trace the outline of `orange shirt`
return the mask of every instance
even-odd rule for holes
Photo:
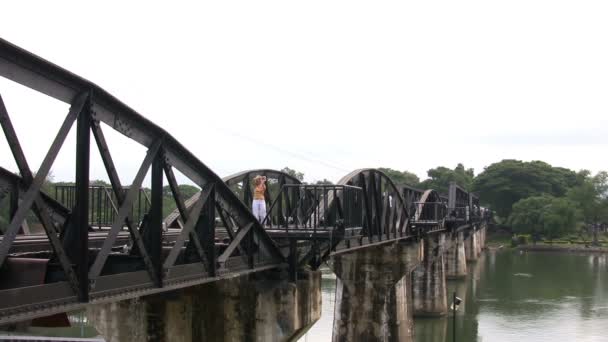
[[[259,200],[264,200],[264,195],[266,187],[265,184],[262,183],[254,188],[254,199]]]

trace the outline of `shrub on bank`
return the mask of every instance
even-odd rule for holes
[[[592,244],[592,240],[580,240],[580,236],[567,235],[557,239],[549,240],[545,239],[541,239],[539,242],[543,244],[552,245],[564,245],[568,244],[579,245],[588,245]],[[533,242],[531,235],[527,234],[514,234],[511,239],[511,246],[514,247],[529,244]],[[600,246],[604,246],[608,245],[608,240],[604,239],[599,239],[598,242]]]

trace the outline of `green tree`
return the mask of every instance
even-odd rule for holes
[[[546,194],[541,196],[533,196],[519,201],[514,204],[508,221],[515,233],[526,234],[539,234],[552,239],[574,231],[581,217],[580,211],[574,203],[565,198],[557,198]]]
[[[504,160],[487,167],[475,178],[472,189],[478,193],[484,205],[488,205],[497,212],[499,216],[506,217],[510,215],[513,204],[528,197],[546,194],[559,197],[565,195],[569,188],[580,184],[581,176],[574,171],[558,167],[554,167],[542,161],[523,162],[518,160]]]
[[[98,180],[94,180],[90,181],[90,186],[96,186],[111,187],[111,184],[109,182],[102,180],[96,179]]]
[[[428,170],[427,174],[429,178],[421,182],[420,187],[427,189],[433,189],[441,193],[447,193],[450,182],[454,182],[465,189],[470,190],[474,179],[474,170],[471,168],[466,169],[463,164],[459,163],[453,170],[442,166]]]
[[[577,224],[581,218],[581,214],[575,203],[572,202],[565,198],[555,198],[544,208],[542,217],[543,225],[543,232],[549,239],[553,239],[575,231]]]
[[[300,172],[297,171],[288,167],[284,167],[284,168],[280,170],[280,171],[289,175],[301,181],[303,181],[304,177],[304,173]]]
[[[378,168],[378,170],[386,174],[395,184],[397,186],[410,185],[408,186],[416,187],[419,185],[420,181],[419,177],[415,174],[406,170],[402,171],[395,170],[390,168]]]
[[[169,185],[163,186],[163,217],[165,217],[176,209],[177,207],[176,203]],[[178,185],[179,192],[183,200],[185,201],[193,196],[201,190],[197,187],[191,185],[183,184]]]
[[[512,227],[514,233],[523,234],[540,234],[543,229],[543,222],[542,217],[544,208],[550,204],[553,198],[550,196],[534,196],[519,201],[513,204],[513,208],[508,220],[508,224]]]
[[[323,180],[319,180],[314,183],[316,185],[331,185],[334,183],[332,182],[331,181],[324,178]]]
[[[567,192],[566,197],[577,205],[581,210],[585,223],[589,224],[602,223],[608,222],[608,200],[607,196],[608,186],[608,173],[603,171],[592,177],[588,174],[581,184],[572,188]]]
[[[179,186],[178,184],[178,189],[183,199],[186,200],[191,197],[195,194],[201,190],[198,187],[190,185],[184,184],[180,184]],[[163,188],[163,196],[173,199],[173,195],[171,189],[169,185],[165,185]]]

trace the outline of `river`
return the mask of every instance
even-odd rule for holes
[[[511,250],[485,251],[477,262],[469,265],[469,276],[463,281],[448,281],[448,290],[450,301],[454,290],[463,301],[456,314],[456,342],[481,342],[568,341],[585,342],[608,341],[608,261],[608,255],[593,255],[529,252],[525,253]],[[323,276],[323,309],[321,318],[300,341],[320,342],[331,341],[335,288],[335,277],[327,269]],[[452,341],[453,318],[451,314],[443,318],[415,319],[415,342],[445,342]]]
[[[548,341],[555,342],[568,341],[585,342],[608,341],[608,259],[608,255],[584,255],[501,250],[503,251],[485,251],[477,262],[469,265],[469,274],[465,280],[448,283],[449,298],[454,290],[463,301],[457,312],[456,323],[456,336],[458,342],[503,342]],[[335,277],[329,269],[323,269],[322,288],[323,301],[321,318],[300,341],[311,342],[322,342],[331,341],[335,298]],[[415,342],[452,342],[453,317],[449,315],[443,318],[415,319]],[[28,334],[51,336],[95,337],[97,333],[87,322],[87,317],[81,312],[70,315],[72,328],[30,328]]]

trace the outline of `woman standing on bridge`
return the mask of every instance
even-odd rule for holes
[[[262,220],[263,221],[266,215],[266,205],[264,196],[266,189],[266,177],[258,175],[253,178],[255,188],[254,189],[254,194],[252,206],[252,210],[254,215],[259,222],[263,224]]]

